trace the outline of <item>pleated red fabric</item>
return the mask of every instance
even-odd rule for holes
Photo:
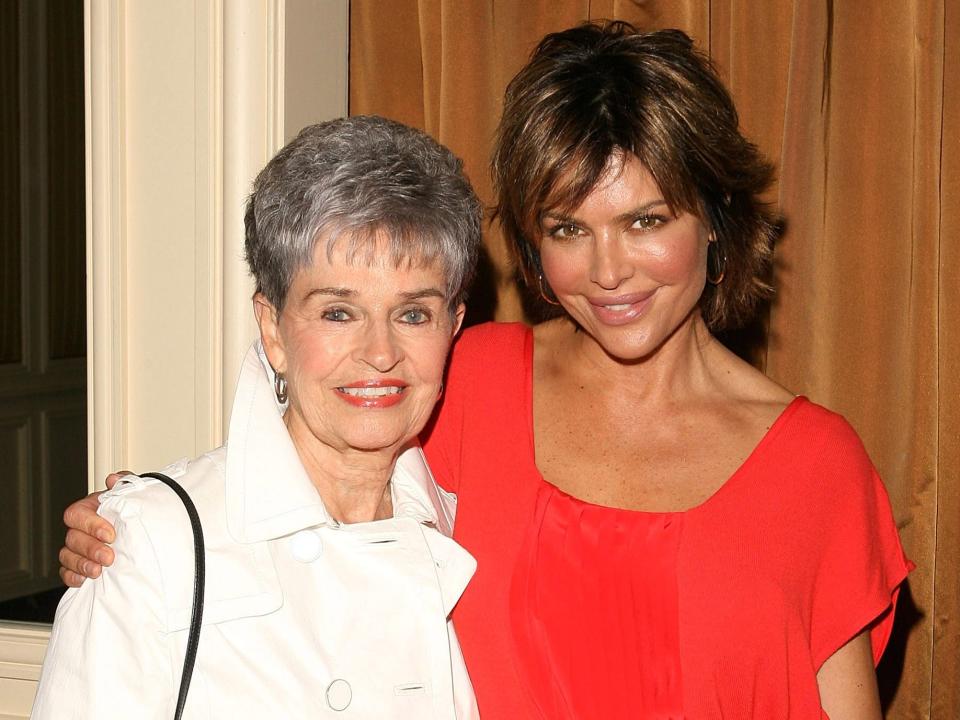
[[[534,518],[520,556],[513,585],[515,611],[511,618],[523,669],[542,717],[584,720],[629,717],[671,720],[683,717],[679,645],[676,566],[684,515],[675,513],[640,513],[594,505],[570,496],[541,478]]]

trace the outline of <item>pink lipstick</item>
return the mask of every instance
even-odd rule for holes
[[[598,320],[607,325],[623,325],[631,322],[641,315],[651,305],[657,289],[643,293],[637,293],[614,296],[589,298],[589,302],[594,313]]]

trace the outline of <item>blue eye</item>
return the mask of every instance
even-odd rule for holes
[[[430,313],[426,310],[418,308],[416,309],[411,309],[404,312],[401,317],[402,322],[415,325],[422,324],[428,322],[430,318]]]
[[[322,314],[322,319],[334,322],[345,322],[351,319],[346,310],[339,308],[326,309]]]

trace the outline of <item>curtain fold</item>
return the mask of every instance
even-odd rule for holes
[[[960,563],[956,557],[960,544],[960,322],[956,319],[960,306],[960,1],[945,0],[941,59],[942,67],[943,104],[940,112],[941,132],[939,145],[940,175],[939,197],[940,211],[938,241],[937,352],[937,513],[931,596],[929,605],[933,628],[931,674],[934,680],[934,691],[931,698],[931,717],[942,718],[960,716]]]
[[[960,0],[878,0],[868,3],[726,0],[527,0],[352,0],[350,113],[379,113],[425,129],[460,155],[484,203],[492,202],[488,162],[505,86],[544,34],[600,17],[628,20],[642,28],[681,27],[714,59],[735,97],[745,131],[779,167],[779,180],[768,197],[783,209],[787,229],[775,252],[777,297],[770,308],[758,363],[777,381],[844,414],[860,433],[888,488],[907,553],[918,564],[904,592],[895,635],[879,674],[888,718],[957,718],[960,708],[960,352]],[[495,226],[485,236],[486,266],[472,298],[471,318],[523,319],[523,304],[504,243]]]

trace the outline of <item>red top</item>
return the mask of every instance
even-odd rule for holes
[[[486,324],[466,331],[454,348],[442,408],[425,437],[425,450],[438,481],[460,495],[455,536],[478,559],[478,570],[453,615],[484,720],[516,720],[524,718],[822,718],[815,675],[825,658],[869,625],[877,661],[890,633],[897,588],[911,567],[902,552],[885,490],[855,433],[841,417],[801,397],[792,402],[733,476],[706,502],[683,513],[634,512],[593,505],[567,495],[542,479],[534,463],[531,399],[532,334],[526,326]]]

